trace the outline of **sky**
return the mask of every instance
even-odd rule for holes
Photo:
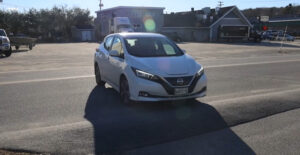
[[[169,13],[172,12],[185,11],[190,10],[193,6],[195,10],[199,10],[205,7],[209,7],[213,8],[217,6],[219,0],[101,0],[104,5],[103,9],[118,6],[142,6],[161,7],[165,7],[165,12]],[[95,11],[99,10],[99,4],[100,0],[3,0],[3,3],[0,3],[0,10],[10,10],[25,11],[31,8],[41,9],[42,8],[51,8],[56,5],[57,6],[65,6],[70,8],[75,7],[79,7],[84,9],[88,9],[91,11],[91,15],[96,16]],[[220,0],[224,2],[224,6],[228,6],[235,5],[240,9],[252,8],[261,7],[279,7],[286,6],[290,3],[300,5],[300,0]]]

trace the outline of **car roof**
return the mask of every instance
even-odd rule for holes
[[[123,37],[164,37],[166,36],[157,33],[153,33],[139,32],[130,32],[126,33],[119,33],[115,34]]]

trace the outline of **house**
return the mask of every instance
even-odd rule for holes
[[[191,11],[185,12],[180,12],[168,14],[164,14],[164,26],[162,29],[162,33],[166,34],[170,34],[179,36],[181,40],[186,41],[216,41],[226,39],[248,39],[250,29],[252,25],[239,9],[235,6],[211,9],[208,7],[204,8],[201,10],[194,10],[192,7]]]
[[[106,9],[100,11],[96,11],[97,17],[95,20],[95,25],[97,25],[96,30],[100,33],[101,37],[103,37],[110,33],[111,24],[113,23],[113,18],[116,17],[128,17],[131,23],[134,28],[134,31],[139,32],[159,32],[163,24],[164,19],[163,18],[163,10],[166,8],[160,7],[145,7],[125,6],[117,6],[119,7],[115,7]]]
[[[95,33],[94,26],[90,25],[76,25],[78,26],[74,26],[71,28],[72,34],[72,40],[75,41],[95,41]]]

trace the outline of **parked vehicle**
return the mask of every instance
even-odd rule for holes
[[[27,46],[31,51],[34,46],[35,46],[37,38],[36,40],[36,38],[32,38],[27,36],[23,34],[19,34],[15,36],[10,36],[11,44],[11,46],[15,46],[15,47],[17,51],[20,47],[21,46]]]
[[[9,38],[8,38],[6,33],[5,30],[1,29],[0,30],[0,54],[4,54],[7,58],[8,57],[11,55],[12,51]]]
[[[111,23],[112,32],[114,33],[127,32],[132,32],[134,31],[131,23],[128,17],[116,17],[112,20],[115,22]]]
[[[106,22],[105,23],[109,24],[107,25],[103,25],[105,26],[101,27],[101,35],[104,36],[114,33],[127,32],[134,32],[134,30],[132,25],[128,17],[114,17],[114,18],[109,20]]]
[[[278,35],[276,38],[276,40],[283,41],[293,41],[296,39],[292,36],[287,34],[283,35],[282,33],[282,35]]]
[[[267,40],[275,40],[275,34],[278,32],[274,31],[268,31],[270,30],[263,32],[262,35],[262,39]]]
[[[183,50],[182,50],[172,41],[163,35],[151,33],[120,33],[108,35],[103,42],[96,50],[94,61],[94,65],[96,82],[100,87],[107,83],[120,93],[121,99],[124,103],[129,103],[132,101],[157,101],[168,100],[191,99],[206,96],[207,79],[203,67],[199,64]]]

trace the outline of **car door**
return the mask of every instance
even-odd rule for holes
[[[110,52],[114,50],[119,52],[120,54],[120,56],[119,57],[113,56],[109,56],[109,77],[112,83],[116,86],[120,85],[119,84],[119,78],[122,73],[122,69],[124,68],[124,54],[123,45],[121,39],[121,38],[116,36],[112,44]]]
[[[98,50],[98,52],[96,52],[96,56],[97,62],[99,65],[100,72],[101,76],[104,80],[109,80],[109,74],[108,76],[109,70],[109,51],[111,48],[111,47],[113,40],[114,36],[108,36],[104,41],[103,46],[100,46]]]

